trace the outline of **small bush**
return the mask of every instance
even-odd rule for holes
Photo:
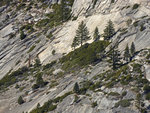
[[[28,53],[32,52],[36,46],[34,45],[29,49]]]
[[[97,106],[97,102],[93,102],[91,105],[93,109],[94,108]]]
[[[56,51],[54,49],[52,52],[52,55],[55,55]]]
[[[26,36],[22,30],[20,34],[20,39],[22,40],[26,38]]]
[[[116,92],[111,92],[107,95],[112,96],[120,96],[120,94]]]

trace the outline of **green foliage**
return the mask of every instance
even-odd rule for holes
[[[55,55],[56,51],[54,49],[52,52],[52,55]]]
[[[43,70],[49,69],[54,65],[55,65],[57,61],[52,61],[52,62],[43,66]]]
[[[72,46],[74,48],[79,45],[81,45],[82,46],[84,42],[85,42],[90,39],[89,32],[86,26],[86,24],[84,24],[83,20],[80,25],[79,25],[77,30],[76,31],[76,35],[73,41]]]
[[[140,21],[136,21],[133,23],[134,27],[137,27],[139,22]]]
[[[97,102],[93,102],[91,105],[93,109],[94,108],[97,106]]]
[[[128,62],[129,61],[131,56],[130,55],[129,48],[127,44],[124,52],[124,59]]]
[[[143,90],[146,92],[150,92],[150,85],[146,84],[145,86],[144,84]]]
[[[34,67],[38,67],[41,66],[41,63],[39,58],[36,58],[35,61]]]
[[[116,92],[111,92],[107,95],[112,96],[120,96],[120,94]]]
[[[1,90],[8,87],[9,86],[16,83],[17,82],[21,79],[24,79],[22,78],[26,77],[26,73],[28,72],[28,68],[27,67],[23,67],[19,69],[18,70],[13,72],[10,74],[5,75],[0,81],[0,90]]]
[[[50,32],[47,36],[48,39],[51,39],[53,36],[54,35]]]
[[[136,51],[135,47],[134,42],[132,42],[130,51],[131,53],[132,58],[133,57]]]
[[[115,1],[116,0],[111,0],[111,3],[114,3]]]
[[[133,66],[133,71],[139,73],[141,73],[141,69],[142,65],[137,63],[135,63],[131,66]]]
[[[33,30],[33,25],[31,24],[25,24],[27,25],[23,25],[20,29],[22,32],[25,28],[25,30],[29,30],[33,31],[34,29]]]
[[[140,5],[138,4],[134,4],[132,8],[133,10],[138,8]]]
[[[98,41],[100,39],[100,35],[97,27],[96,26],[93,37],[94,41]]]
[[[114,36],[115,32],[115,30],[113,22],[110,20],[109,19],[108,25],[107,23],[105,30],[104,28],[104,32],[103,36],[105,40],[108,40]]]
[[[40,27],[38,28],[46,26],[50,21],[50,19],[46,18],[47,19],[43,19],[39,21],[38,22],[36,25],[36,27]]]
[[[16,8],[16,10],[20,10],[24,8],[25,8],[26,4],[24,3],[20,3]]]
[[[36,46],[34,44],[28,51],[28,53],[32,52]]]
[[[20,105],[24,103],[24,101],[21,95],[18,99],[18,104],[20,104]]]
[[[74,93],[79,94],[80,91],[78,83],[76,82],[74,86],[73,91]]]
[[[145,98],[146,100],[150,100],[150,92],[148,93],[147,93]]]
[[[26,38],[26,36],[22,30],[20,33],[20,39],[22,40]]]
[[[111,48],[111,51],[109,52],[109,56],[111,60],[112,65],[114,70],[117,69],[120,64],[120,53],[117,49]]]
[[[49,102],[43,103],[45,104],[41,107],[39,107],[31,111],[30,113],[49,113],[47,112],[52,111],[56,109],[57,107],[57,105],[54,105],[52,102],[52,100],[47,101]]]
[[[129,107],[131,103],[130,102],[130,101],[126,99],[124,100],[120,100],[117,104],[116,102],[115,107],[119,107],[120,106],[125,107]]]
[[[67,55],[60,59],[60,62],[63,63],[63,69],[67,70],[73,68],[81,66],[79,67],[81,67],[95,62],[101,60],[98,56],[98,52],[99,53],[103,52],[106,47],[108,46],[109,42],[105,41],[96,41],[98,42],[94,42],[91,44],[86,44],[79,48],[74,50],[74,51],[71,52]]]

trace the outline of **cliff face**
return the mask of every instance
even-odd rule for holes
[[[57,60],[71,51],[72,51],[71,45],[75,36],[79,24],[84,21],[90,33],[91,39],[87,43],[93,43],[93,34],[96,27],[98,27],[101,36],[101,40],[103,40],[102,34],[105,27],[109,20],[113,21],[115,27],[116,33],[110,41],[111,43],[106,49],[106,53],[110,48],[111,46],[118,45],[119,51],[120,49],[122,56],[127,43],[130,47],[132,42],[134,42],[136,50],[140,53],[134,58],[135,62],[142,65],[141,70],[142,68],[141,74],[149,80],[149,64],[145,58],[149,52],[150,44],[150,0],[75,0],[71,8],[71,19],[57,26],[51,27],[50,21],[46,21],[47,18],[52,18],[52,16],[46,16],[53,13],[52,4],[61,3],[61,0],[45,0],[45,2],[34,1],[34,3],[28,0],[22,3],[16,0],[11,4],[0,7],[0,79],[4,77],[8,72],[12,72],[23,66],[28,66],[30,60],[33,65],[38,57],[43,65],[44,65],[52,61]],[[44,80],[49,80],[49,84],[45,87],[38,90],[32,90],[32,86],[35,81],[35,75],[43,69],[34,69],[28,72],[28,76],[31,72],[34,76],[29,76],[27,81],[19,82],[9,88],[9,90],[0,94],[0,113],[20,113],[24,111],[30,112],[36,107],[39,102],[41,106],[46,102],[60,96],[62,96],[73,89],[74,84],[77,82],[89,81],[96,82],[100,79],[102,83],[100,88],[88,91],[87,95],[79,95],[78,100],[75,94],[71,94],[60,102],[56,103],[58,108],[51,113],[114,113],[118,112],[125,113],[135,113],[142,112],[135,108],[136,98],[134,90],[134,80],[136,79],[134,75],[138,75],[137,73],[130,73],[134,79],[130,85],[133,87],[118,85],[113,88],[105,88],[105,84],[111,80],[107,80],[111,72],[110,69],[110,65],[107,61],[108,59],[105,60],[93,66],[86,67],[78,72],[72,72],[66,74],[59,78],[64,70],[60,69],[62,64],[55,65],[52,69],[46,70],[46,73],[42,72]],[[120,102],[122,99],[131,101],[130,107],[115,107],[116,103]],[[22,105],[18,105],[16,101],[19,95],[23,95],[26,102]],[[124,77],[125,81],[128,77],[122,73],[119,75],[120,79],[112,78],[112,81],[119,81]],[[21,41],[20,37],[20,33],[21,27],[27,37]],[[56,87],[48,87],[53,83],[52,79],[58,80]],[[148,100],[142,100],[146,107],[147,110],[150,105]],[[41,22],[43,20],[47,22],[43,26],[37,27],[37,23]],[[22,92],[14,87],[18,84],[24,88]],[[132,61],[129,65],[128,71],[132,72],[133,68]],[[123,92],[128,92],[123,98],[122,96]],[[103,78],[97,78],[97,76],[102,74]],[[95,107],[94,102],[97,102],[97,107]],[[105,77],[103,73],[108,71]],[[116,94],[110,94],[115,91]],[[96,80],[92,77],[96,76]],[[24,25],[29,25],[23,28]],[[53,76],[46,76],[51,75]]]
[[[35,35],[39,33],[38,32],[28,35],[29,38],[27,40],[21,41],[17,38],[19,37],[18,32],[19,28],[23,22],[35,22],[43,18],[44,13],[48,13],[50,10],[49,8],[45,9],[39,9],[33,8],[29,11],[22,12],[24,10],[17,11],[13,11],[13,10],[9,12],[10,7],[2,7],[1,10],[3,11],[0,17],[1,19],[1,29],[0,33],[1,41],[0,45],[1,51],[0,61],[1,63],[0,65],[2,70],[0,72],[1,78],[11,69],[15,69],[22,66],[27,63],[27,60],[29,56],[28,51],[32,46],[37,45],[35,49],[31,52],[32,60],[38,55],[42,63],[47,63],[52,60],[56,59],[62,56],[63,53],[67,53],[71,51],[71,44],[75,35],[75,32],[79,24],[83,19],[89,29],[91,36],[93,36],[94,27],[98,27],[101,34],[102,34],[107,22],[111,19],[115,23],[116,30],[122,28],[120,29],[127,28],[129,32],[122,36],[121,35],[120,41],[123,43],[119,45],[120,50],[123,50],[125,45],[134,41],[138,51],[139,50],[149,46],[149,39],[146,38],[149,36],[149,20],[148,20],[150,13],[150,4],[148,0],[133,0],[135,1],[129,0],[116,0],[113,2],[110,0],[98,0],[95,3],[90,0],[75,0],[72,9],[72,16],[78,19],[74,21],[69,21],[65,23],[61,26],[57,28],[55,32],[53,33],[55,37],[53,41],[46,41],[45,34],[38,36]],[[147,30],[141,31],[138,30],[142,23]],[[16,36],[14,38],[10,39],[8,35],[12,33],[16,33]],[[139,21],[139,25],[134,28],[132,24],[137,21]],[[54,56],[51,54],[54,49],[58,55]],[[54,0],[48,2],[49,4],[59,2]],[[136,4],[140,4],[137,9],[132,7]],[[34,43],[37,41],[43,39],[39,44]],[[14,65],[18,62],[21,62],[17,65]],[[131,21],[130,25],[126,24]]]

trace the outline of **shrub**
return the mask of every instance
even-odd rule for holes
[[[91,105],[93,109],[94,108],[97,106],[97,102],[93,102]]]
[[[145,98],[147,99],[145,100],[150,100],[150,92],[148,93],[147,93]]]
[[[28,53],[32,52],[36,46],[34,45],[29,49]]]
[[[120,94],[116,92],[111,92],[107,95],[112,96],[120,96]]]
[[[54,49],[52,52],[52,55],[55,55],[56,51]]]
[[[26,38],[26,36],[22,30],[20,33],[20,39],[22,40]]]
[[[145,86],[144,84],[143,90],[146,92],[150,92],[150,85],[146,84]]]
[[[24,101],[21,95],[18,99],[18,104],[20,104],[20,105],[24,103]]]
[[[52,61],[52,62],[43,66],[43,70],[49,69],[50,68],[54,65],[55,65],[57,61]]]
[[[120,100],[117,104],[116,102],[115,107],[119,107],[120,106],[125,107],[129,107],[131,103],[130,102],[130,101],[126,99],[124,100]]]
[[[139,4],[134,4],[132,8],[133,10],[138,8],[139,6]]]

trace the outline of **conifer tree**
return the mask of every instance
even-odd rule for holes
[[[128,62],[129,61],[131,56],[130,55],[128,44],[127,45],[124,52],[124,59]]]
[[[78,45],[81,45],[82,46],[84,42],[85,42],[90,39],[89,32],[86,26],[86,23],[85,25],[83,21],[82,21],[78,28],[76,32],[76,34],[75,39],[76,37],[75,42],[72,43],[75,43],[76,47]],[[77,44],[77,45],[76,46],[76,44]]]
[[[120,58],[121,60],[120,56],[120,52],[118,50],[111,47],[111,52],[110,50],[109,56],[110,56],[113,68],[114,69],[118,68],[117,67],[120,63]]]
[[[113,22],[110,20],[109,21],[105,29],[104,30],[104,35],[103,33],[104,40],[108,40],[113,37],[114,33],[115,35],[115,30]]]
[[[75,37],[71,46],[75,51],[76,46],[80,45],[78,43],[77,37]]]
[[[44,82],[41,74],[38,74],[37,76],[36,83],[39,87],[43,87],[45,84],[45,82]]]
[[[94,36],[92,37],[94,37],[94,41],[98,41],[100,38],[99,32],[97,27],[96,27],[94,32]]]
[[[136,49],[135,51],[135,47],[134,42],[132,42],[130,50],[132,58],[134,56]]]
[[[18,99],[18,104],[20,104],[20,105],[24,103],[24,101],[21,95]]]
[[[79,86],[77,82],[76,82],[73,89],[74,93],[77,93],[78,95],[79,91]]]

